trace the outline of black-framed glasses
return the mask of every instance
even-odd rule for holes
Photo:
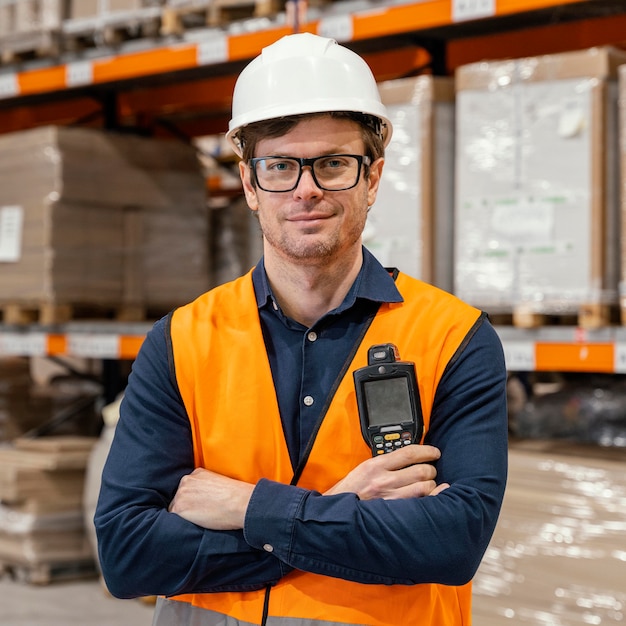
[[[308,158],[303,158],[283,156],[259,157],[253,158],[249,161],[256,183],[260,189],[269,192],[289,192],[296,188],[302,175],[302,167],[310,167],[313,180],[320,189],[331,191],[341,191],[355,187],[359,182],[362,164],[369,166],[371,162],[370,157],[362,155],[344,154],[334,154]]]

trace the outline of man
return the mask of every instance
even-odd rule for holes
[[[289,36],[270,46],[242,72],[236,85],[228,137],[241,157],[240,173],[247,202],[259,219],[264,241],[264,257],[248,275],[215,289],[159,321],[148,335],[134,365],[107,465],[96,515],[103,575],[114,596],[160,595],[153,623],[160,625],[433,625],[466,625],[471,623],[471,581],[494,530],[505,488],[507,444],[504,361],[500,342],[484,314],[444,292],[396,271],[388,272],[361,245],[361,234],[382,175],[384,150],[392,131],[370,70],[360,57],[329,39],[301,34]],[[352,372],[366,365],[369,346],[394,343],[403,361],[415,362],[425,428],[423,441],[374,457],[361,433]]]

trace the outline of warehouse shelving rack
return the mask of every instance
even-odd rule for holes
[[[254,30],[209,28],[179,36],[130,41],[113,48],[94,48],[0,67],[0,134],[47,124],[81,124],[111,128],[132,128],[155,136],[174,132],[186,138],[225,131],[232,90],[238,71],[266,45],[295,30],[283,17],[254,26]],[[366,57],[379,81],[421,73],[424,69],[439,75],[452,74],[459,65],[480,60],[551,53],[597,45],[626,45],[626,3],[622,0],[425,0],[410,2],[373,0],[369,2],[335,2],[321,7],[310,19],[296,26],[298,30],[331,36]],[[610,327],[593,330],[570,327],[544,327],[532,329],[498,326],[510,371],[567,371],[626,373],[626,327]],[[90,358],[133,360],[151,323],[75,322],[49,327],[34,325],[17,327],[0,324],[0,356],[78,356]]]

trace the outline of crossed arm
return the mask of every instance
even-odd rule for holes
[[[254,486],[193,467],[193,449],[189,423],[165,364],[164,328],[157,325],[147,338],[134,367],[111,452],[104,471],[101,494],[95,518],[103,574],[111,592],[121,598],[142,595],[257,589],[276,582],[293,569],[335,575],[363,583],[414,584],[425,582],[461,584],[473,576],[493,531],[501,504],[506,476],[506,449],[507,431],[504,377],[501,349],[488,326],[478,331],[465,353],[440,386],[431,418],[428,445],[412,446],[363,462],[324,494],[263,479]],[[274,546],[271,553],[263,549],[266,544]]]
[[[439,450],[432,446],[413,445],[398,450],[391,454],[383,455],[369,459],[359,465],[323,495],[334,495],[342,493],[353,493],[363,501],[377,498],[396,499],[436,495],[450,485],[444,484],[436,486],[436,469],[432,463],[441,456]],[[181,479],[178,489],[169,507],[169,511],[177,514],[188,521],[207,529],[218,530],[236,530],[244,528],[245,516],[255,485],[230,478],[199,467]]]

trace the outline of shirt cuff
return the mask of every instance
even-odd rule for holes
[[[302,506],[304,500],[310,492],[302,488],[272,481],[262,478],[255,487],[248,505],[244,522],[244,538],[249,545],[273,554],[283,562],[288,562],[291,547],[290,542],[293,535],[292,529],[296,521],[296,517]]]

